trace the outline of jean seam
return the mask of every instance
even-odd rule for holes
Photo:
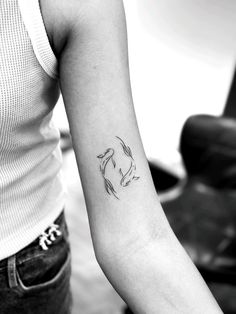
[[[11,256],[10,256],[7,261],[8,279],[9,286],[10,288],[14,288],[17,287],[18,283],[17,283],[16,266],[16,256],[15,254]]]

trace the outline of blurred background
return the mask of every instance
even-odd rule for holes
[[[236,198],[235,194],[236,142],[235,110],[232,109],[236,94],[234,82],[236,47],[236,2],[232,0],[223,1],[219,0],[124,0],[127,20],[131,82],[136,113],[143,142],[154,180],[168,218],[175,232],[206,280],[225,313],[236,313],[236,231]],[[74,298],[74,313],[92,314],[129,313],[129,311],[103,275],[94,257],[82,191],[68,135],[68,125],[61,98],[55,110],[54,119],[61,131],[64,160],[63,168],[65,180],[68,190],[66,211],[72,246],[72,261],[73,265],[72,286]],[[187,120],[191,115],[193,119]]]

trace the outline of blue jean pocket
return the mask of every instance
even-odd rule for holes
[[[64,285],[65,281],[69,281],[70,276],[71,272],[71,260],[70,253],[69,253],[67,258],[64,263],[60,266],[59,270],[57,270],[56,274],[53,276],[49,275],[51,277],[46,279],[45,272],[45,271],[42,267],[40,270],[40,275],[41,273],[42,277],[38,276],[39,282],[35,281],[31,284],[27,283],[24,277],[25,273],[21,276],[18,270],[17,271],[18,288],[26,292],[37,292],[37,293],[44,290],[47,294],[48,293],[50,288],[55,290],[55,288],[61,286],[59,285]],[[35,280],[35,275],[34,278]]]
[[[37,291],[37,292],[45,290],[47,293],[50,288],[54,289],[62,285],[67,281],[69,281],[71,270],[71,261],[70,246],[68,240],[68,235],[66,226],[64,222],[64,226],[61,229],[62,233],[48,249],[49,250],[44,250],[36,243],[32,246],[31,246],[19,255],[16,260],[16,274],[18,282],[18,289],[27,292]]]

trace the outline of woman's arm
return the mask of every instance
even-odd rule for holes
[[[69,122],[77,161],[85,196],[94,248],[98,261],[109,280],[135,313],[215,313],[222,313],[199,274],[173,234],[164,214],[155,191],[138,130],[132,100],[129,75],[125,18],[121,0],[59,0],[51,5],[55,13],[53,39],[58,55],[60,66],[60,84]]]

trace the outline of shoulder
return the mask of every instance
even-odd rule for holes
[[[92,28],[92,29],[96,30],[97,25],[104,19],[116,19],[122,16],[118,13],[123,13],[123,0],[40,0],[41,10],[48,35],[50,41],[57,54],[61,51],[69,36],[73,35],[73,32],[85,32]]]

